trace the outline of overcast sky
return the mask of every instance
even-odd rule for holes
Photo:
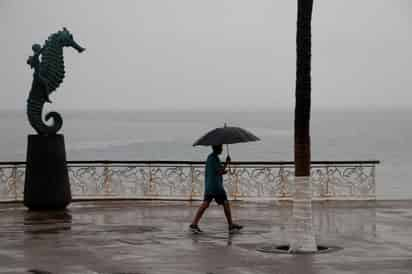
[[[233,109],[250,108],[294,108],[296,0],[198,0],[62,1],[55,0],[43,1],[0,0],[0,73],[1,109],[24,109],[32,79],[32,72],[26,63],[33,43],[43,43],[47,36],[65,26],[73,33],[75,40],[88,50],[81,54],[69,48],[65,48],[66,77],[62,86],[51,96],[52,108],[77,109],[192,109],[216,107]],[[411,106],[412,93],[412,52],[411,21],[412,5],[410,0],[315,0],[312,29],[313,37],[312,104],[314,108],[333,107],[365,107],[382,106],[394,108]]]

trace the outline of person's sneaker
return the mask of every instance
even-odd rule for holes
[[[229,226],[229,232],[235,232],[239,231],[244,227],[241,225],[237,224],[233,224]]]
[[[192,233],[199,233],[204,232],[197,226],[199,225],[191,224],[189,227]]]

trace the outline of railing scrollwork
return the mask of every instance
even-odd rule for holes
[[[204,169],[204,162],[177,161],[67,161],[73,199],[180,199],[187,200],[200,199],[203,193]],[[293,193],[294,166],[292,162],[233,162],[230,167],[230,171],[224,178],[224,184],[230,198],[236,200],[252,199],[261,200],[292,199]],[[380,161],[353,161],[325,162],[312,162],[311,167],[312,186],[314,199],[376,199],[375,170]],[[22,201],[23,193],[25,170],[25,162],[0,162],[0,201]]]

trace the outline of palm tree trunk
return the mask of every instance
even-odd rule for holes
[[[298,0],[298,12],[297,25],[296,48],[297,55],[296,72],[296,86],[295,125],[294,147],[295,165],[295,194],[293,206],[293,214],[295,226],[295,230],[291,236],[290,247],[290,252],[313,252],[317,250],[312,224],[312,195],[310,175],[310,163],[311,159],[310,140],[310,120],[311,98],[311,25],[313,4],[313,0]]]
[[[296,80],[296,87],[295,126],[295,176],[310,176],[310,153],[310,120],[311,98],[311,23],[313,0],[298,0],[298,11],[297,32],[296,43],[297,47]]]

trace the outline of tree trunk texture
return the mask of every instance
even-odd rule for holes
[[[297,30],[296,43],[297,60],[296,67],[296,85],[295,126],[294,145],[295,167],[295,181],[294,179],[295,192],[293,206],[293,228],[289,240],[290,244],[289,252],[293,252],[297,253],[304,252],[317,252],[317,247],[313,225],[312,196],[312,189],[310,173],[311,150],[310,147],[310,121],[311,99],[311,25],[313,4],[313,0],[298,0]]]
[[[311,99],[311,25],[313,0],[298,0],[298,14],[297,25],[296,48],[297,57],[296,68],[296,89],[295,94],[296,98],[295,113],[295,150],[295,176],[310,176],[310,162],[311,158],[310,141],[310,121]]]

